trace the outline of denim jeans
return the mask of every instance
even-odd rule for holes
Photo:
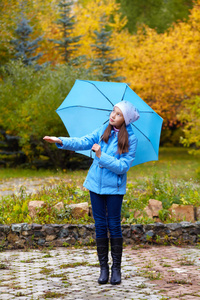
[[[108,230],[109,230],[111,238],[115,238],[122,237],[121,224],[121,208],[123,199],[123,195],[102,195],[94,193],[90,191],[90,195],[93,215],[95,222],[96,238],[107,238],[108,236]]]

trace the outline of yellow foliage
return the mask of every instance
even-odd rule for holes
[[[16,15],[20,12],[19,11],[18,5],[16,0],[12,0],[8,1],[3,1],[0,5],[0,21],[1,35],[0,39],[1,43],[1,50],[0,48],[2,58],[8,59],[6,58],[11,55],[12,49],[10,42],[10,41],[13,37],[13,29],[15,26],[16,19]]]
[[[116,62],[117,76],[125,77],[127,82],[133,90],[159,113],[169,125],[173,124],[177,122],[177,114],[181,112],[183,100],[200,94],[200,0],[196,0],[193,8],[190,13],[189,20],[176,23],[165,33],[159,34],[154,30],[146,26],[138,28],[137,34],[132,35],[123,27],[127,24],[127,19],[122,17],[119,4],[114,0],[94,0],[92,1],[85,1],[84,6],[75,1],[72,13],[76,17],[74,31],[72,32],[73,36],[82,35],[81,44],[75,55],[86,55],[89,60],[95,58],[95,54],[92,50],[91,44],[94,44],[94,30],[100,30],[100,18],[104,15],[105,22],[112,30],[110,46],[114,48],[113,55],[114,58],[123,58],[123,60]],[[36,0],[29,5],[28,17],[32,17],[35,23],[34,32],[35,37],[43,35],[43,40],[40,47],[37,52],[42,51],[44,55],[41,57],[40,62],[52,61],[55,64],[63,62],[58,52],[55,48],[55,44],[49,41],[49,39],[58,39],[62,36],[56,22],[59,16],[59,12],[57,4],[57,0]],[[7,1],[3,1],[0,23],[4,46],[11,52],[9,41],[13,34],[13,28],[16,17],[19,12],[19,8],[16,0]]]
[[[184,133],[184,137],[181,138],[181,142],[186,146],[188,147],[193,146],[193,149],[189,151],[191,152],[189,153],[196,154],[200,154],[200,97],[197,96],[193,98],[185,100],[183,103],[183,110],[180,112],[179,117],[181,121],[182,121],[184,125],[183,129]]]
[[[106,16],[106,24],[112,28],[111,46],[114,48],[113,55],[124,59],[116,63],[117,67],[117,76],[121,76],[125,77],[131,88],[160,114],[168,125],[176,124],[177,120],[177,114],[182,108],[182,100],[200,93],[200,18],[200,0],[197,0],[195,5],[191,11],[189,21],[176,23],[166,33],[160,34],[147,26],[139,27],[136,35],[131,35],[124,27],[128,20],[122,18],[119,12],[119,5],[113,0],[97,0],[88,2],[83,8],[79,4],[75,8],[75,13],[77,17],[77,22],[74,35],[84,35],[78,53],[82,55],[86,55],[90,58],[95,57],[91,46],[94,42],[93,37],[93,30],[99,30],[101,16]],[[110,16],[114,16],[111,23]]]
[[[139,28],[137,34],[132,36],[126,31],[113,33],[113,42],[112,44],[115,49],[115,54],[125,58],[119,62],[118,74],[126,77],[128,82],[133,90],[149,104],[166,120],[171,124],[177,122],[177,114],[182,107],[181,104],[184,99],[200,93],[200,31],[200,1],[198,0],[192,11],[188,22],[180,22],[176,24],[168,31],[163,34],[159,34],[154,30],[147,27]]]
[[[63,58],[59,55],[59,53],[57,49],[55,49],[55,43],[51,42],[50,39],[60,39],[62,35],[56,22],[59,17],[58,1],[56,0],[35,0],[33,6],[34,4],[34,11],[37,17],[38,23],[37,32],[38,34],[42,34],[43,38],[41,45],[41,47],[36,51],[38,52],[42,51],[43,55],[39,61],[40,63],[49,62],[49,61],[53,63],[54,64],[62,63],[63,62]]]
[[[113,31],[120,31],[125,26],[127,21],[126,18],[122,18],[119,12],[119,8],[121,7],[117,4],[115,0],[93,0],[83,7],[78,3],[74,8],[74,12],[76,16],[76,20],[77,22],[73,33],[75,36],[82,35],[83,37],[81,41],[81,45],[78,50],[78,55],[86,55],[90,59],[94,57],[94,53],[93,53],[91,45],[94,44],[94,30],[100,31],[100,19],[104,16],[105,20],[105,24],[113,28]],[[114,18],[112,22],[110,20],[112,15]]]

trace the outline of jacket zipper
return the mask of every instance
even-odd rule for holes
[[[102,168],[100,168],[100,177],[99,190],[99,194],[101,194],[101,190],[102,180]]]
[[[119,185],[118,180],[119,182],[119,176],[117,174],[117,187],[119,192]]]

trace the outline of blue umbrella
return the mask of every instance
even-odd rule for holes
[[[140,118],[135,122],[131,124],[134,132],[138,139],[138,144],[135,159],[132,166],[140,164],[149,161],[158,160],[159,145],[161,130],[163,119],[148,105],[125,83],[92,81],[82,80],[76,80],[74,85],[66,98],[56,111],[63,122],[68,132],[71,137],[81,137],[90,133],[102,125],[109,122],[109,117],[110,113],[113,109],[114,105],[121,101],[126,100],[130,102],[139,110]],[[90,151],[77,151],[79,153],[90,156]]]

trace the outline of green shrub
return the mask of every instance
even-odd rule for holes
[[[15,195],[3,197],[0,201],[0,224],[23,223],[21,222],[30,223],[48,224],[51,223],[77,223],[78,220],[72,219],[70,212],[65,210],[57,211],[54,206],[59,202],[63,202],[65,204],[77,203],[82,202],[89,202],[89,194],[87,191],[83,191],[78,188],[76,182],[71,183],[63,183],[59,184],[56,188],[46,188],[35,194],[27,194],[25,188],[21,188],[21,194],[18,196]],[[44,201],[45,205],[38,210],[35,218],[31,218],[29,214],[28,207],[28,202],[33,200],[37,200]],[[84,223],[93,222],[93,219],[86,216],[78,221],[78,223]]]
[[[28,223],[38,223],[42,224],[51,223],[79,223],[86,224],[95,222],[92,218],[87,215],[77,220],[72,218],[71,211],[65,209],[61,211],[57,211],[54,206],[59,202],[63,202],[65,205],[73,203],[87,202],[90,203],[89,192],[81,189],[78,185],[82,185],[83,179],[77,177],[70,182],[60,182],[57,186],[46,188],[35,194],[27,194],[24,187],[21,188],[21,192],[19,196],[16,195],[4,197],[0,200],[0,223],[5,224],[25,222]],[[159,217],[162,222],[174,222],[174,219],[170,219],[168,209],[173,203],[177,203],[185,205],[190,204],[197,206],[200,206],[200,186],[191,182],[180,181],[174,182],[166,176],[163,178],[159,178],[156,174],[152,177],[139,179],[134,183],[127,183],[127,191],[122,206],[122,217],[123,223],[134,223],[147,224],[156,221],[148,217],[144,210],[151,198],[162,201],[163,209],[159,211]],[[45,205],[39,209],[35,218],[31,218],[28,211],[28,202],[34,200],[40,200],[45,202]],[[136,218],[135,214],[136,212],[140,214]]]
[[[163,208],[159,213],[159,219],[164,222],[171,222],[176,221],[169,218],[169,213],[168,209],[173,203],[180,204],[184,205],[191,204],[195,206],[200,206],[200,186],[196,183],[190,182],[186,182],[182,180],[175,182],[167,176],[163,177],[160,177],[156,174],[151,177],[137,180],[135,184],[127,184],[127,192],[124,198],[125,200],[122,206],[122,217],[124,222],[131,223],[142,223],[146,224],[156,221],[149,218],[144,211],[144,209],[148,204],[149,199],[154,199],[158,200],[162,202]],[[139,214],[136,218],[135,216],[136,211]]]
[[[166,221],[169,217],[170,213],[167,209],[162,209],[161,211],[160,209],[158,216],[159,218],[162,222]]]
[[[56,146],[43,142],[42,138],[46,135],[61,136],[68,136],[67,132],[61,120],[55,111],[63,101],[71,89],[76,79],[95,79],[85,68],[75,68],[66,64],[54,67],[48,66],[37,72],[35,71],[34,66],[24,66],[22,62],[15,62],[11,61],[6,67],[1,67],[1,72],[3,80],[0,80],[0,97],[1,101],[0,120],[0,127],[4,128],[8,134],[16,135],[20,137],[20,145],[23,151],[27,156],[30,162],[36,159],[44,160],[46,156],[50,157],[55,167],[63,166],[63,160],[60,161],[61,153],[58,155],[56,152]]]
[[[197,177],[200,179],[200,167],[195,170],[196,172]]]
[[[196,155],[200,155],[200,96],[196,96],[190,99],[186,99],[183,103],[183,108],[179,114],[179,118],[184,125],[183,131],[184,135],[181,137],[180,142],[186,147],[192,147],[192,149],[189,149],[189,153]]]
[[[200,190],[199,185],[192,182],[186,182],[182,180],[175,182],[167,176],[160,178],[157,173],[152,177],[142,183],[145,188],[145,192],[140,196],[141,200],[144,199],[146,200],[152,198],[157,200],[162,201],[163,207],[164,209],[168,209],[173,203],[180,204],[192,204],[198,206],[200,205]]]

